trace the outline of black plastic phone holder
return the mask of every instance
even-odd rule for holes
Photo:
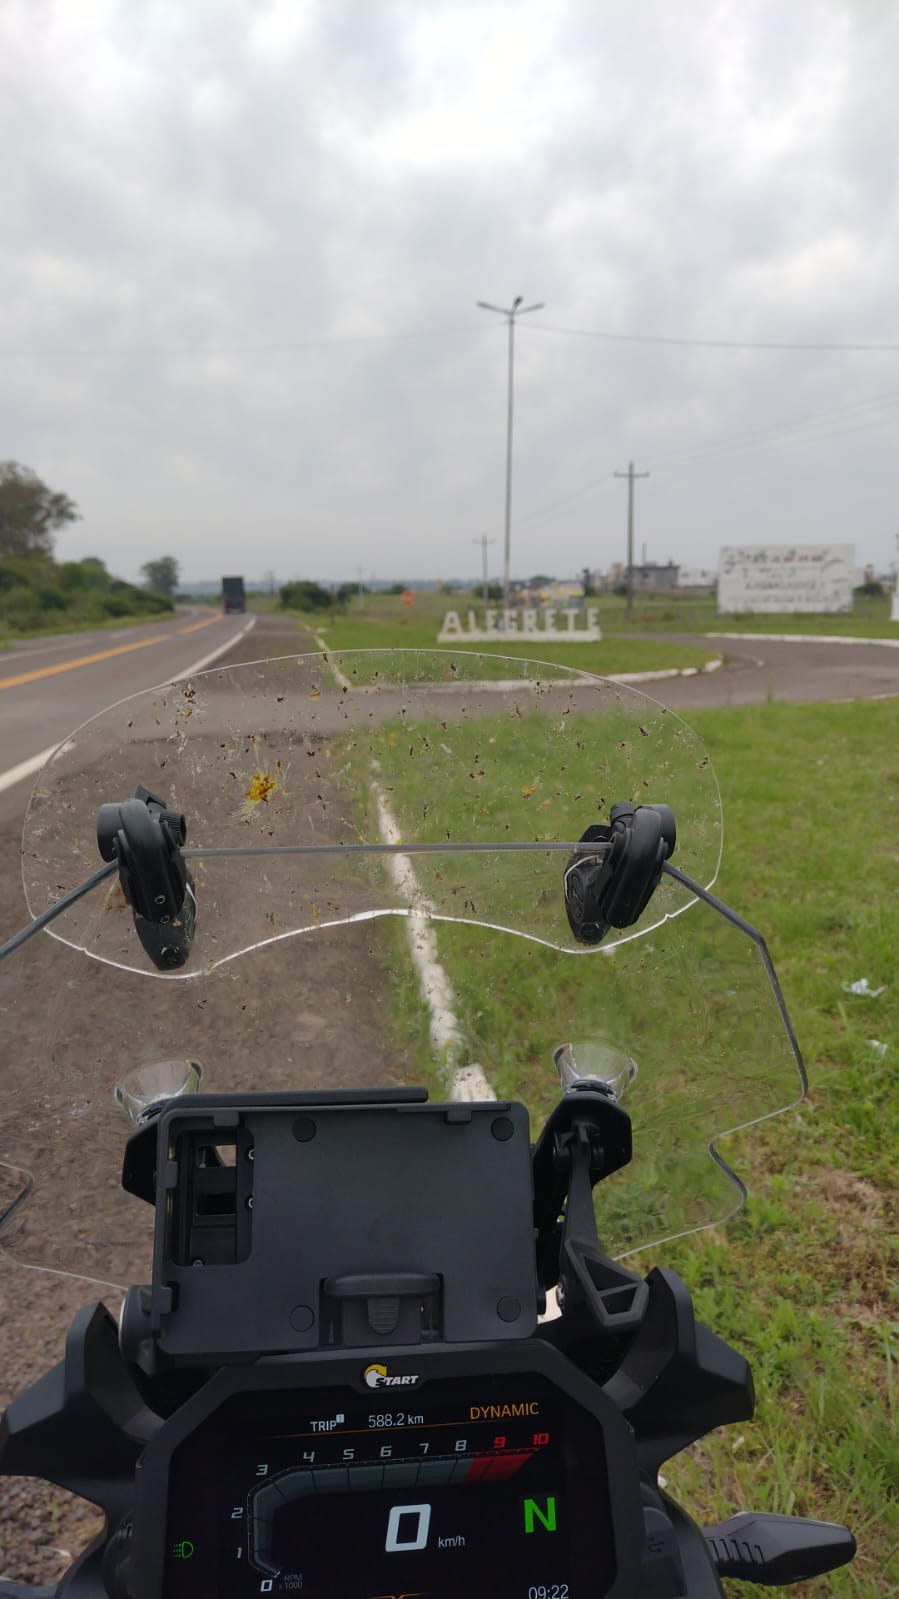
[[[626,802],[611,807],[609,825],[595,824],[586,829],[579,843],[598,845],[595,854],[579,850],[570,857],[564,875],[564,899],[570,927],[578,941],[591,946],[600,943],[610,929],[632,926],[640,917],[660,881],[664,863],[673,854],[676,842],[676,826],[673,812],[666,804],[635,806]]]
[[[178,968],[186,962],[192,945],[196,920],[196,902],[193,882],[181,852],[186,839],[186,819],[142,785],[138,786],[132,798],[120,803],[106,803],[100,807],[97,822],[98,849],[104,861],[117,860],[121,890],[132,909],[135,927],[142,944],[156,966],[162,970]]]
[[[179,1365],[215,1365],[267,1355],[326,1349],[528,1338],[535,1330],[538,1312],[528,1118],[523,1106],[506,1103],[430,1105],[422,1088],[244,1096],[197,1096],[173,1101],[128,1140],[123,1187],[156,1206],[152,1286],[129,1289],[122,1317],[122,1348],[147,1371]]]

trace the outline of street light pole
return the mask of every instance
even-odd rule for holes
[[[487,551],[488,545],[494,543],[496,540],[488,538],[485,533],[472,541],[482,546],[483,597],[485,612],[488,605],[488,574]]]
[[[503,574],[503,606],[508,608],[510,595],[511,482],[512,474],[513,410],[514,340],[515,317],[544,308],[544,303],[540,302],[527,306],[522,305],[522,296],[518,295],[510,308],[502,308],[487,302],[477,302],[478,307],[507,317],[509,334],[508,349],[508,388],[507,413],[504,561]]]
[[[634,516],[634,484],[635,478],[649,478],[650,472],[635,472],[633,461],[630,461],[627,473],[615,471],[614,476],[628,479],[628,521],[627,544],[627,604],[626,613],[628,622],[632,619],[633,597],[633,538]]]

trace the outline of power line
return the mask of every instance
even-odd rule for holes
[[[789,437],[776,438],[769,440],[759,440],[755,445],[749,444],[739,451],[722,451],[696,459],[695,465],[713,464],[720,460],[725,460],[731,455],[754,455],[767,448],[775,449],[808,443],[815,444],[826,441],[843,439],[852,435],[895,424],[898,418],[890,416],[877,418],[851,426]],[[691,461],[674,462],[674,470],[680,465],[690,466]]]
[[[826,438],[835,438],[889,424],[897,419],[891,415],[842,429],[830,426],[843,418],[855,422],[859,414],[874,408],[899,406],[899,393],[891,392],[786,424],[780,423],[664,452],[655,457],[659,463],[672,465],[675,471],[678,466],[701,465],[732,454],[753,453],[762,448],[813,442]],[[610,483],[616,474],[608,472],[574,490],[522,515],[519,519],[522,523],[535,521]]]
[[[607,472],[602,477],[592,480],[578,489],[572,491],[520,517],[518,522],[525,523],[537,519],[578,499],[602,485],[612,481],[615,473]]]
[[[202,344],[68,347],[13,347],[0,351],[5,358],[44,358],[104,356],[121,357],[144,355],[170,356],[187,355],[201,356],[271,354],[309,349],[445,338],[484,331],[484,324],[467,324],[450,327],[366,334],[334,334],[301,339],[207,345]],[[535,322],[526,325],[529,332],[621,343],[680,348],[800,352],[861,353],[899,353],[899,343],[882,342],[858,343],[718,339],[617,332],[554,325]]]
[[[899,343],[872,343],[866,344],[846,343],[711,339],[622,333],[579,328],[569,328],[541,323],[533,323],[529,325],[529,332],[589,338],[603,341],[676,347],[745,350],[814,352],[899,352]]]
[[[882,407],[893,408],[899,406],[899,393],[890,393],[840,407],[789,423],[779,423],[690,446],[685,446],[662,454],[658,459],[667,462],[679,462],[697,457],[715,455],[781,443],[803,443],[822,436],[839,436],[844,431],[848,432],[859,431],[854,427],[824,434],[818,433],[818,429],[831,430],[833,424],[843,419],[855,420],[859,413]],[[893,420],[891,415],[862,426],[873,426]]]

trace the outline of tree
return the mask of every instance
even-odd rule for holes
[[[176,559],[170,556],[164,556],[144,563],[140,569],[149,590],[164,594],[171,600],[178,582],[179,572],[179,564]]]
[[[296,580],[282,585],[280,589],[280,608],[304,611],[310,611],[329,608],[332,603],[332,596],[329,591],[314,581],[306,580]]]
[[[95,557],[85,557],[80,561],[63,562],[59,569],[59,579],[63,589],[68,591],[81,590],[92,590],[101,591],[108,590],[112,581],[103,561]]]
[[[53,534],[57,528],[80,517],[79,509],[67,495],[50,490],[31,469],[12,461],[0,463],[0,554],[17,557],[37,555],[50,557],[53,547]]]

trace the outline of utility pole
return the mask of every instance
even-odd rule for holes
[[[495,539],[488,538],[486,534],[474,539],[473,542],[482,546],[483,597],[485,609],[486,610],[488,603],[488,576],[487,553],[487,546],[496,542]]]
[[[499,307],[487,302],[477,302],[477,307],[495,312],[506,317],[508,324],[508,379],[506,453],[505,516],[504,562],[503,575],[503,605],[508,608],[510,601],[510,551],[513,409],[514,333],[516,317],[544,308],[544,303],[540,302],[527,306],[523,306],[523,297],[518,295],[509,309]]]
[[[358,565],[356,569],[358,580],[358,590],[359,610],[364,609],[364,593],[363,576],[364,568]]]
[[[633,533],[634,511],[634,482],[636,478],[650,478],[650,472],[635,472],[633,461],[630,461],[627,473],[615,471],[614,476],[618,478],[628,478],[628,527],[627,550],[627,608],[626,613],[628,621],[632,620],[633,600]]]

